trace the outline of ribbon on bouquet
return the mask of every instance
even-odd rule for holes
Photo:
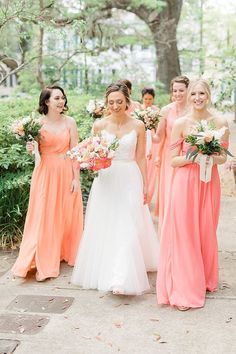
[[[152,134],[151,130],[147,130],[146,133],[146,156],[150,155],[152,147]]]
[[[199,154],[198,157],[199,155],[200,173],[200,180],[206,183],[210,181],[211,179],[212,170],[213,164],[213,159],[211,156],[204,154]]]
[[[34,149],[32,152],[33,156],[34,154],[35,160],[35,167],[36,167],[40,164],[41,160],[41,158],[38,147],[38,143],[35,141],[33,141]]]

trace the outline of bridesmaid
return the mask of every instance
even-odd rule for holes
[[[32,268],[36,268],[36,280],[41,281],[51,277],[56,277],[59,275],[60,261],[65,260],[70,266],[74,265],[77,248],[78,248],[83,225],[83,211],[79,177],[79,172],[72,163],[70,159],[65,158],[66,152],[77,144],[78,139],[77,128],[74,119],[63,113],[68,110],[67,103],[67,99],[63,89],[58,86],[51,86],[42,90],[39,100],[39,113],[43,114],[39,142],[27,143],[27,150],[32,153],[33,149],[38,146],[41,157],[40,164],[34,169],[32,177],[28,210],[19,255],[12,269],[14,276],[26,277],[28,271]]]
[[[140,103],[137,101],[133,101],[130,97],[130,104],[128,108],[126,113],[130,115],[131,113],[135,111],[135,109],[140,109]],[[123,80],[119,80],[118,83],[122,83],[126,85],[127,86],[129,95],[131,96],[132,92],[132,85],[131,81],[127,80],[129,79],[125,79]]]
[[[169,207],[165,215],[161,233],[160,258],[157,279],[157,293],[158,303],[172,305],[183,311],[204,306],[206,291],[216,291],[218,283],[218,252],[216,232],[218,222],[220,203],[220,183],[217,166],[226,162],[226,153],[210,156],[213,160],[213,165],[211,181],[207,183],[200,181],[198,161],[193,162],[184,158],[188,147],[184,140],[198,122],[205,120],[213,123],[217,129],[228,126],[226,119],[212,115],[208,108],[211,100],[210,88],[204,80],[200,79],[191,84],[188,95],[191,112],[174,122],[171,138],[171,163],[174,168],[174,175],[170,195],[170,202]],[[222,144],[228,145],[228,128],[222,138]]]
[[[148,198],[150,202],[152,198],[154,193],[155,186],[157,179],[156,157],[157,153],[158,145],[155,140],[151,143],[151,148],[147,155],[148,159],[147,160],[147,167],[148,189]],[[142,91],[142,100],[141,109],[151,108],[154,110],[159,108],[152,103],[154,103],[155,95],[155,91],[154,89],[149,87],[145,87]]]
[[[173,124],[176,119],[186,113],[187,91],[189,83],[189,79],[185,76],[179,76],[172,79],[170,86],[171,95],[172,103],[162,108],[160,113],[163,117],[158,125],[157,134],[156,134],[158,145],[158,150],[156,162],[158,169],[158,176],[159,180],[158,187],[157,201],[155,209],[155,215],[159,215],[158,224],[158,229],[160,237],[161,226],[163,221],[165,211],[167,206],[167,202],[170,192],[170,187],[173,174],[173,169],[171,166],[171,156],[169,148],[170,142],[170,137]]]

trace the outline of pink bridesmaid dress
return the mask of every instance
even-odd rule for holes
[[[81,191],[72,193],[70,190],[73,177],[72,163],[70,159],[64,157],[70,146],[70,133],[68,128],[57,134],[52,133],[46,130],[42,126],[41,130],[39,147],[41,156],[41,162],[34,170],[32,177],[28,210],[19,255],[12,269],[14,275],[24,277],[33,266],[37,269],[36,280],[43,280],[50,277],[55,277],[59,276],[60,261],[64,260],[73,267],[83,228],[83,208],[81,195]]]
[[[159,236],[160,234],[161,226],[163,222],[164,214],[167,204],[170,193],[171,182],[173,177],[173,169],[171,166],[171,152],[169,148],[170,144],[171,133],[174,122],[177,117],[177,113],[176,104],[172,103],[171,107],[168,113],[166,120],[166,124],[165,135],[162,140],[158,146],[156,157],[159,161],[159,167],[157,167],[158,173],[157,171],[158,181],[158,190],[156,204],[154,211],[155,215],[159,216],[158,220],[158,224]]]
[[[169,204],[164,217],[161,233],[160,254],[157,278],[157,298],[159,304],[165,304],[195,308],[204,306],[205,301],[205,294],[207,290],[214,291],[217,289],[218,281],[218,250],[216,232],[218,222],[220,205],[220,183],[217,166],[213,165],[211,182],[205,183],[200,181],[198,164],[195,163],[181,167],[174,168],[174,173],[171,190],[169,190]],[[186,154],[187,144],[180,140],[179,143],[182,144],[182,154]]]
[[[136,110],[136,109],[140,109],[140,103],[136,101],[131,100],[130,103],[130,104],[127,110],[126,111],[127,114],[130,114]]]
[[[147,159],[147,169],[148,189],[148,195],[150,199],[151,200],[153,196],[155,188],[157,181],[157,172],[156,161],[158,150],[158,144],[154,142],[152,142],[150,154],[151,154],[151,158],[149,159]],[[153,105],[150,107],[154,110],[159,108],[158,107],[154,105]],[[142,105],[141,104],[141,109],[145,109],[146,108]],[[153,134],[155,133],[151,132],[153,136]]]

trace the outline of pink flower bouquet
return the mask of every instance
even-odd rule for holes
[[[133,117],[138,119],[144,122],[146,131],[147,130],[151,130],[154,129],[155,131],[159,122],[160,117],[161,117],[159,109],[153,109],[150,107],[149,107],[143,110],[136,110],[132,113]]]
[[[16,138],[25,140],[26,141],[31,141],[36,139],[39,135],[39,131],[41,127],[40,120],[35,118],[35,115],[33,111],[30,116],[14,121],[10,129],[12,133],[16,136]]]
[[[94,171],[99,171],[100,169],[104,169],[110,167],[113,158],[116,150],[119,144],[117,139],[115,138],[111,141],[109,141],[104,138],[100,136],[91,136],[82,141],[75,147],[67,153],[70,158],[79,163],[81,169],[86,169]]]

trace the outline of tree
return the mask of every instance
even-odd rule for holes
[[[103,11],[108,18],[110,9],[115,8],[132,12],[145,22],[149,28],[152,34],[156,52],[158,66],[157,67],[157,77],[164,85],[167,90],[169,88],[169,84],[172,78],[180,74],[180,68],[176,36],[176,31],[180,16],[182,5],[182,0],[151,1],[127,0],[116,0],[101,2],[99,6],[99,19]],[[85,1],[87,8],[94,5],[94,1]]]

